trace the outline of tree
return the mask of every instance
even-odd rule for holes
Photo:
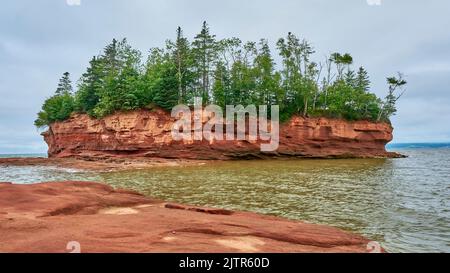
[[[141,107],[146,103],[141,99],[144,97],[138,88],[140,86],[141,62],[141,53],[137,50],[133,49],[128,43],[125,38],[119,42],[114,39],[111,44],[106,46],[103,53],[99,58],[102,76],[100,88],[97,90],[98,102],[93,110],[93,114],[97,117],[103,117],[112,113],[118,110],[129,110]]]
[[[346,84],[354,88],[356,88],[357,84],[357,79],[354,71],[349,69],[345,74],[344,76],[344,80]]]
[[[178,27],[176,41],[168,43],[168,47],[172,52],[172,57],[173,57],[177,72],[178,92],[178,101],[180,104],[188,101],[192,96],[188,96],[187,92],[190,85],[192,85],[193,80],[193,76],[191,71],[192,63],[192,56],[189,42],[183,35],[182,27]]]
[[[235,105],[244,105],[253,104],[255,101],[255,90],[256,86],[255,75],[253,67],[254,59],[256,54],[256,50],[255,43],[249,42],[240,47],[231,66],[230,75],[230,82],[229,95],[226,96],[229,98],[229,103]]]
[[[325,62],[324,67],[325,65],[326,75],[323,77],[322,82],[321,89],[323,96],[323,109],[326,110],[328,109],[328,97],[329,89],[335,76],[333,73],[332,68],[334,60],[333,55],[329,56],[326,56]],[[322,98],[320,97],[317,99],[319,100]]]
[[[78,89],[75,95],[75,107],[77,111],[87,113],[92,116],[94,115],[93,110],[99,101],[99,97],[98,95],[99,91],[102,86],[103,74],[101,61],[95,56],[90,60],[90,65],[87,70],[82,76],[79,82]]]
[[[385,100],[381,105],[377,121],[385,120],[389,120],[389,118],[397,112],[396,106],[396,102],[402,97],[405,91],[403,89],[407,82],[404,78],[403,74],[398,73],[397,77],[387,77],[387,81],[389,88],[387,96],[386,95]],[[397,94],[394,93],[400,88],[401,93]]]
[[[214,73],[214,78],[213,93],[214,103],[219,106],[224,107],[229,104],[230,99],[230,77],[229,72],[226,67],[222,61],[217,61]]]
[[[70,80],[70,75],[67,71],[60,80],[56,91],[54,95],[46,100],[43,105],[41,110],[38,114],[38,118],[36,119],[34,123],[36,127],[41,128],[49,125],[54,122],[58,121],[62,121],[70,117],[71,114],[74,110],[74,99],[72,95],[72,88]]]
[[[280,78],[279,74],[275,73],[275,63],[271,55],[270,48],[267,40],[261,39],[259,43],[260,47],[257,54],[254,67],[256,80],[256,92],[258,104],[263,105],[267,105],[269,106],[276,103],[276,98],[277,92],[280,87]]]
[[[286,39],[279,39],[277,45],[280,52],[280,55],[283,59],[283,68],[282,72],[287,102],[289,112],[297,113],[302,112],[304,116],[307,116],[309,107],[314,100],[314,96],[318,91],[316,84],[318,73],[317,64],[310,62],[310,57],[314,52],[313,48],[307,41],[303,40],[302,42],[293,34],[290,31]]]
[[[199,90],[200,92],[196,94],[201,96],[206,104],[210,101],[210,80],[211,66],[217,54],[217,50],[215,38],[215,35],[211,35],[206,20],[203,24],[201,32],[195,37],[192,44],[193,48],[192,49],[195,62],[195,69],[200,83]]]
[[[73,92],[72,82],[71,82],[70,78],[70,74],[69,72],[65,72],[62,77],[59,81],[59,83],[55,93],[57,95],[68,94],[72,94]]]
[[[150,101],[165,109],[169,110],[178,104],[179,98],[179,94],[178,70],[175,61],[170,53],[162,49],[157,48],[153,48],[147,61],[144,78],[146,92],[150,98]]]
[[[341,56],[341,63],[345,66],[347,67],[347,71],[351,70],[350,69],[350,67],[353,63],[353,58],[349,53],[345,53],[345,54]]]
[[[360,67],[357,73],[356,80],[355,85],[356,83],[356,88],[365,92],[368,92],[370,88],[370,84],[371,84],[367,71],[362,67]]]
[[[353,58],[350,54],[346,53],[342,55],[339,53],[333,53],[331,56],[330,60],[334,63],[336,64],[337,74],[337,80],[342,80],[344,75],[344,70],[347,66],[348,71],[350,68],[350,66],[353,62]]]
[[[160,70],[161,75],[160,79],[154,84],[152,91],[154,95],[153,101],[159,106],[167,110],[169,110],[176,106],[179,100],[178,87],[177,72],[176,67],[173,63],[167,62],[160,67],[161,71]]]
[[[38,118],[35,122],[35,126],[41,128],[47,126],[56,121],[61,121],[65,120],[70,117],[71,114],[74,110],[74,102],[73,97],[69,94],[64,94],[60,95],[56,95],[49,98],[43,103],[42,110],[38,114]]]
[[[300,110],[297,105],[295,107],[296,101],[295,100],[298,95],[295,90],[297,89],[295,85],[298,81],[297,78],[299,77],[298,70],[295,66],[296,62],[295,61],[294,53],[295,49],[299,44],[299,41],[290,31],[286,39],[280,38],[277,43],[277,47],[280,55],[282,59],[282,68],[281,72],[282,78],[282,90],[284,90],[277,95],[282,99],[282,101],[278,100],[278,103],[281,103],[282,107],[279,107],[283,110],[289,112],[289,117],[292,113],[290,112],[297,112]]]

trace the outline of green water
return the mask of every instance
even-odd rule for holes
[[[26,183],[33,183],[38,181],[77,180],[102,181],[116,187],[134,189],[147,195],[166,200],[199,205],[251,211],[280,216],[315,223],[330,225],[361,234],[380,242],[390,252],[450,252],[450,148],[439,149],[405,149],[400,152],[410,155],[408,159],[327,160],[249,161],[244,161],[213,163],[195,167],[176,167],[158,168],[147,170],[104,173],[88,173],[44,167],[0,167],[0,181],[12,181]]]

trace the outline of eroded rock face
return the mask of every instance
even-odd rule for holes
[[[265,153],[260,151],[261,141],[183,141],[174,141],[171,135],[172,126],[175,121],[168,113],[162,110],[140,110],[114,114],[98,120],[83,114],[74,114],[69,120],[52,124],[47,132],[43,133],[44,139],[49,144],[49,157],[150,157],[213,160],[243,159],[277,157],[302,157],[323,158],[346,157],[392,157],[397,155],[386,152],[385,145],[392,140],[393,127],[386,123],[377,123],[366,121],[351,122],[339,119],[294,117],[280,126],[280,144],[277,152]]]
[[[178,252],[196,253],[273,252],[369,252],[370,241],[364,237],[330,227],[293,221],[271,216],[266,216],[248,212],[241,212],[168,203],[148,198],[130,191],[114,189],[106,185],[88,182],[71,182],[67,181],[27,185],[0,183],[0,252],[43,252],[58,253],[71,251],[69,242],[78,242],[81,253],[100,252],[159,252],[163,253]]]

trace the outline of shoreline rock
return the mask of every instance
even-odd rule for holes
[[[385,147],[393,138],[391,124],[366,121],[357,121],[351,122],[340,119],[318,118],[307,118],[295,116],[288,121],[280,125],[280,143],[279,148],[276,152],[264,153],[260,151],[261,141],[194,141],[190,142],[173,140],[171,133],[172,126],[175,121],[168,113],[160,109],[152,110],[138,110],[126,112],[119,112],[98,120],[90,117],[85,114],[73,114],[70,119],[52,124],[47,132],[42,134],[49,147],[48,156],[60,158],[75,157],[88,159],[103,158],[152,158],[202,160],[226,160],[249,159],[286,158],[379,158],[402,157],[398,154],[387,152]]]
[[[113,188],[104,184],[88,182],[52,182],[39,184],[23,185],[8,183],[0,183],[0,252],[69,252],[66,247],[70,241],[80,243],[81,252],[171,252],[185,253],[190,252],[199,253],[223,252],[227,253],[244,252],[368,252],[369,239],[334,228],[320,225],[310,224],[269,216],[252,213],[209,208],[203,208],[166,202],[145,197],[135,192]]]

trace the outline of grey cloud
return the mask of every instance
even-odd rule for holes
[[[450,128],[442,125],[450,121],[449,100],[450,38],[448,34],[450,2],[442,0],[384,0],[382,6],[368,6],[365,0],[250,0],[246,1],[236,0],[221,1],[203,0],[132,0],[82,0],[81,6],[68,6],[65,0],[17,0],[1,3],[0,16],[0,153],[35,151],[45,152],[45,145],[32,122],[44,99],[53,93],[60,75],[66,71],[72,72],[74,82],[78,79],[93,55],[97,55],[112,38],[127,37],[132,45],[146,53],[150,47],[161,46],[167,38],[173,38],[177,26],[182,26],[187,36],[192,37],[198,32],[203,20],[207,20],[213,32],[220,38],[234,36],[247,40],[267,38],[273,45],[279,37],[291,31],[311,41],[316,48],[317,61],[330,52],[343,51],[352,53],[355,59],[355,65],[364,65],[369,71],[373,84],[373,91],[382,96],[386,91],[385,77],[400,71],[407,73],[409,82],[408,91],[400,103],[398,114],[393,120],[396,131],[396,141],[450,141]]]

